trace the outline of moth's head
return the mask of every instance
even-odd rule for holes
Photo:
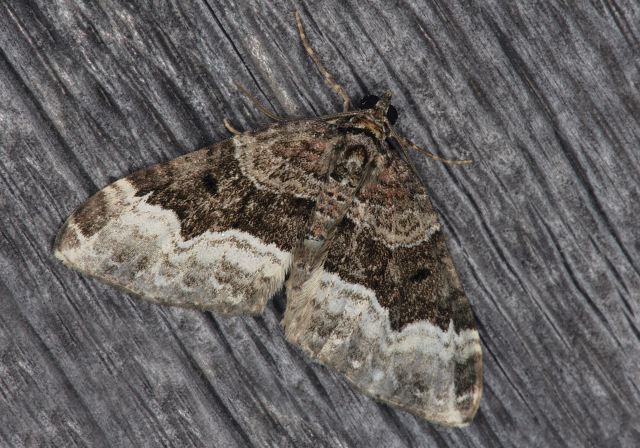
[[[396,123],[398,117],[398,113],[395,107],[390,104],[392,94],[389,92],[385,92],[381,98],[375,95],[367,95],[360,101],[360,108],[363,110],[369,110],[377,122],[384,125],[384,133],[388,134],[390,127]]]

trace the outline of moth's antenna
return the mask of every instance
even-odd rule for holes
[[[391,130],[390,135],[395,138],[403,149],[403,151],[406,153],[403,148],[408,147],[434,160],[439,161],[443,163],[454,165],[464,165],[473,163],[473,161],[468,159],[446,159],[441,157],[426,150],[421,148],[414,143],[408,139],[398,134],[392,129]]]
[[[242,132],[236,129],[230,122],[227,118],[223,118],[223,123],[226,129],[231,133],[235,135],[239,135],[243,133]]]
[[[235,86],[250,100],[252,101],[259,111],[260,110],[263,114],[276,121],[285,121],[284,119],[275,114],[270,111],[255,97],[241,84],[238,82],[234,82]]]
[[[302,43],[305,48],[307,53],[323,76],[328,86],[335,92],[342,97],[343,103],[343,112],[349,111],[350,105],[350,99],[345,89],[341,85],[337,83],[332,75],[322,64],[316,52],[311,45],[305,33],[299,12],[296,10],[294,14],[298,30]]]
[[[415,166],[413,162],[410,158],[408,153],[405,147],[401,144],[400,143],[400,148],[408,165],[418,180],[423,184],[422,179]]]

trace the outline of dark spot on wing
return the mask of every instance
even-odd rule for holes
[[[457,396],[461,396],[472,391],[475,387],[478,379],[478,368],[480,360],[477,355],[470,357],[463,361],[459,361],[455,363],[455,391]]]
[[[415,282],[420,282],[426,279],[431,273],[429,269],[425,268],[421,268],[410,277],[410,281]]]
[[[399,331],[405,326],[417,321],[426,320],[446,331],[452,322],[456,332],[475,327],[474,315],[457,277],[450,267],[450,261],[444,261],[449,257],[444,236],[441,232],[437,232],[428,240],[414,246],[390,248],[383,243],[371,237],[370,230],[358,230],[352,219],[346,218],[338,227],[334,240],[325,262],[325,269],[338,274],[345,280],[363,285],[373,290],[381,306],[388,310],[391,328],[395,331]],[[347,263],[342,262],[343,256],[351,262]]]
[[[202,179],[206,190],[213,195],[216,195],[218,192],[218,186],[217,182],[215,178],[211,173],[207,173]]]

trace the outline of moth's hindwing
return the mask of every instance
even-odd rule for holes
[[[449,254],[437,215],[423,186],[403,160],[389,156],[376,180],[359,192],[347,216],[337,228],[324,263],[302,285],[288,286],[288,304],[284,321],[287,338],[320,362],[341,372],[358,388],[366,394],[435,422],[451,426],[463,426],[472,420],[478,408],[482,390],[482,354],[474,317]]]
[[[117,181],[95,194],[67,220],[55,243],[56,256],[72,267],[156,303],[215,310],[226,314],[259,313],[269,298],[281,287],[290,264],[292,246],[296,244],[311,211],[326,169],[325,153],[332,143],[328,127],[321,121],[304,121],[273,126],[263,131],[245,133],[219,144],[137,172]]]

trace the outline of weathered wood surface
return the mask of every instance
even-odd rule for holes
[[[302,1],[249,2],[179,1],[168,2],[3,0],[0,11],[0,446],[25,446],[363,446],[640,446],[640,129],[640,8],[637,2],[615,0],[522,2],[417,0],[408,2]],[[393,90],[401,114],[398,129],[418,143],[450,157],[473,157],[472,167],[449,167],[414,156],[450,236],[449,244],[479,322],[485,357],[485,395],[476,421],[466,429],[440,428],[356,394],[339,376],[311,362],[284,341],[279,325],[284,298],[278,298],[261,318],[219,318],[212,314],[142,304],[107,286],[70,271],[52,257],[51,246],[57,230],[73,209],[105,184],[138,169],[229,137],[221,122],[225,116],[241,128],[256,129],[269,121],[235,91],[232,81],[239,80],[282,115],[300,118],[339,111],[341,102],[328,90],[298,41],[291,12],[298,7],[319,53],[355,100],[367,91]]]

